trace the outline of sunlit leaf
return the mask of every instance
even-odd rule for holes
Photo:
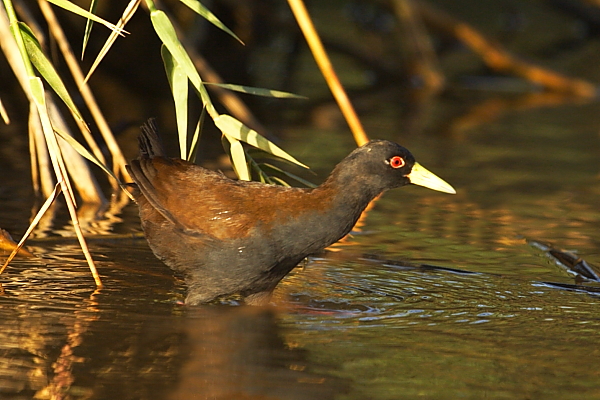
[[[184,4],[217,27],[224,31],[241,43],[244,44],[238,36],[236,35],[228,28],[209,10],[198,0],[179,0]]]
[[[307,99],[307,97],[287,92],[261,88],[231,84],[213,83],[209,83],[205,82],[204,85],[211,85],[221,87],[229,90],[255,95],[267,97],[282,98]]]
[[[61,185],[76,235],[89,267],[92,275],[98,287],[102,287],[102,283],[90,253],[82,231],[76,209],[76,204],[75,199],[58,144],[57,139],[54,133],[48,112],[45,100],[45,92],[43,84],[40,78],[36,77],[30,77],[29,84],[34,102],[36,106],[52,162],[58,181]]]
[[[78,6],[69,1],[65,0],[49,0],[47,1],[75,14],[79,15],[92,21],[97,22],[120,34],[127,33],[113,24]]]
[[[54,68],[52,63],[50,62],[42,51],[39,43],[28,26],[23,23],[19,23],[21,33],[29,58],[34,66],[71,111],[76,118],[83,122],[83,118],[72,99],[60,77]]]
[[[176,32],[172,24],[166,14],[159,10],[155,9],[151,11],[151,20],[154,28],[160,39],[177,62],[181,67],[196,90],[199,94],[204,105],[211,116],[218,114],[214,107],[211,100],[193,63],[177,36]]]
[[[172,56],[164,44],[161,48],[161,53],[170,86],[172,91],[175,107],[180,149],[180,158],[185,159],[188,157],[187,142],[188,113],[188,78],[180,65]]]
[[[293,157],[265,138],[236,119],[226,114],[222,114],[215,118],[214,121],[216,126],[226,135],[249,144],[262,150],[294,163],[305,168],[309,168],[307,166],[301,163]]]
[[[66,173],[66,169],[64,165],[64,161],[52,127],[46,103],[46,93],[41,78],[33,76],[29,78],[29,83],[32,95],[41,123],[47,146],[57,179],[59,181],[63,180],[66,188],[64,191],[66,200],[75,205],[75,200],[71,184]]]
[[[0,100],[0,115],[5,124],[10,124],[10,118],[7,112],[1,99]]]
[[[116,40],[119,34],[117,31],[112,31],[103,46],[87,74],[83,82],[87,82],[102,60],[106,55]],[[141,0],[130,0],[130,1],[123,13],[117,24],[117,28],[122,29],[133,16],[135,13],[139,5]]]
[[[246,161],[244,149],[242,143],[238,140],[232,137],[225,135],[226,139],[229,141],[232,164],[237,175],[240,180],[250,181],[250,175]]]

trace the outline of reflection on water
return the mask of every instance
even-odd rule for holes
[[[93,292],[84,260],[74,261],[79,251],[75,243],[57,245],[50,249],[53,257],[28,264],[15,262],[3,283],[4,295],[0,299],[0,393],[2,398],[16,398],[185,399],[193,398],[212,399],[247,398],[326,399],[347,391],[349,381],[324,372],[314,371],[318,365],[307,361],[306,350],[285,343],[277,309],[223,306],[188,308],[177,302],[183,288],[175,285],[168,269],[154,258],[142,239],[121,244],[117,250],[112,243],[94,244],[93,249],[107,256],[122,258],[120,263],[99,261],[107,289]]]
[[[179,373],[179,383],[168,398],[177,399],[200,398],[213,399],[256,398],[299,399],[333,399],[335,394],[347,392],[348,382],[327,373],[318,373],[319,364],[306,360],[307,352],[303,349],[292,346],[284,341],[281,327],[275,313],[269,309],[242,307],[202,307],[191,311],[185,322],[186,339],[190,345],[189,352],[189,360]]]
[[[600,296],[553,289],[536,282],[498,275],[409,267],[371,259],[326,257],[312,259],[304,271],[296,270],[276,293],[278,308],[215,306],[187,308],[177,303],[182,288],[174,285],[167,269],[155,261],[143,241],[131,241],[124,254],[109,243],[92,247],[112,259],[120,253],[122,262],[100,261],[108,289],[93,293],[84,261],[72,261],[77,250],[76,244],[57,246],[47,263],[16,264],[5,278],[5,295],[0,298],[0,393],[6,398],[189,399],[279,398],[284,399],[328,399],[344,393],[347,398],[390,398],[418,396],[433,398],[453,398],[467,394],[476,397],[489,393],[509,397],[517,393],[537,396],[566,391],[575,383],[584,399],[597,395],[595,369],[580,365],[595,365]]]

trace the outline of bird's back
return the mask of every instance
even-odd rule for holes
[[[338,239],[339,233],[331,233],[332,222],[325,219],[332,200],[325,191],[285,187],[252,182],[230,180],[219,172],[211,171],[183,160],[166,158],[154,129],[145,128],[140,139],[140,157],[129,164],[128,169],[138,188],[135,194],[139,207],[142,226],[150,246],[157,257],[174,269],[184,274],[194,303],[204,302],[222,294],[237,292],[249,294],[271,290],[303,258]]]

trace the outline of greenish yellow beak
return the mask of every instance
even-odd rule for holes
[[[415,163],[410,174],[406,176],[410,181],[413,184],[425,187],[434,190],[451,194],[457,194],[454,188],[446,182],[422,166],[418,163]]]

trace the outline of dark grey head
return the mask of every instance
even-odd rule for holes
[[[329,179],[335,181],[337,185],[347,185],[352,186],[359,185],[364,189],[377,194],[389,189],[403,186],[411,183],[447,193],[456,193],[452,187],[416,162],[413,155],[405,148],[395,143],[384,140],[373,140],[355,150],[336,166]]]

